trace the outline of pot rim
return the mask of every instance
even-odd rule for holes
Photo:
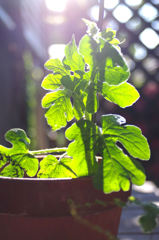
[[[30,182],[28,181],[41,182],[45,182],[49,181],[47,182],[58,181],[56,182],[61,181],[79,181],[88,179],[89,181],[91,178],[91,176],[86,176],[74,178],[34,178],[28,177],[22,178],[14,177],[10,177],[0,176],[0,180],[4,180],[11,181],[13,180],[18,182],[19,181],[23,181]]]

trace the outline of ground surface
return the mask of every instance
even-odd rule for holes
[[[139,216],[143,213],[142,209],[138,206],[131,205],[123,209],[123,211],[120,224],[118,238],[121,240],[159,240],[159,223],[157,227],[152,233],[148,234],[144,234],[141,229],[139,225],[138,220]],[[147,202],[152,202],[158,205],[159,207],[159,188],[158,188],[151,182],[147,181],[142,187],[133,187],[132,195],[141,200]]]

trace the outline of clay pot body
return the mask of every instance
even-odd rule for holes
[[[130,192],[123,192],[121,191],[117,193],[105,194],[95,189],[92,184],[92,179],[89,177],[74,179],[26,179],[10,178],[0,177],[0,235],[2,240],[74,240],[107,240],[112,239],[111,236],[116,236],[117,235],[121,212],[122,209],[114,202],[114,199],[119,199],[125,202],[130,194]]]

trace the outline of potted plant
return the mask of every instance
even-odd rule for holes
[[[0,165],[1,169],[0,188],[1,197],[0,212],[0,225],[1,235],[3,239],[81,239],[113,239],[111,234],[116,235],[121,212],[120,206],[113,200],[117,198],[122,201],[126,201],[130,193],[131,184],[142,185],[145,180],[144,170],[138,160],[148,160],[150,156],[150,150],[146,139],[138,127],[131,125],[126,125],[126,120],[121,116],[114,114],[103,115],[97,121],[97,113],[99,105],[99,96],[102,95],[106,100],[114,103],[123,108],[130,106],[139,98],[139,92],[127,81],[130,73],[119,46],[120,42],[116,37],[116,32],[109,28],[100,32],[95,22],[84,20],[87,26],[87,32],[81,39],[77,47],[74,36],[65,48],[65,56],[63,60],[51,59],[46,62],[45,67],[51,71],[43,80],[42,87],[49,91],[42,99],[42,105],[46,110],[45,116],[49,125],[56,131],[66,126],[68,121],[72,124],[65,132],[65,136],[70,142],[67,148],[58,148],[30,151],[29,146],[30,140],[22,129],[10,129],[4,137],[13,145],[10,149],[0,145]]]

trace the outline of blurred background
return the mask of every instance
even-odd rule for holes
[[[32,140],[31,147],[35,149],[58,146],[64,146],[66,143],[62,129],[56,133],[52,132],[46,124],[40,102],[42,97],[45,93],[41,88],[41,82],[46,73],[43,65],[46,60],[51,57],[63,57],[64,51],[64,44],[68,43],[73,33],[75,34],[77,43],[86,30],[85,24],[80,19],[85,18],[98,22],[99,18],[99,6],[100,2],[97,0],[12,0],[0,0],[0,144],[7,144],[4,139],[5,132],[11,128],[19,127],[24,129]],[[131,76],[129,82],[135,85],[141,95],[141,99],[131,107],[124,109],[120,109],[114,104],[101,100],[100,114],[109,113],[115,113],[123,115],[127,119],[127,123],[134,124],[140,127],[150,143],[152,153],[151,160],[144,165],[149,179],[155,181],[159,186],[159,0],[103,0],[104,4],[104,20],[101,28],[110,27],[118,31],[117,36],[122,42],[121,47],[131,71]]]

